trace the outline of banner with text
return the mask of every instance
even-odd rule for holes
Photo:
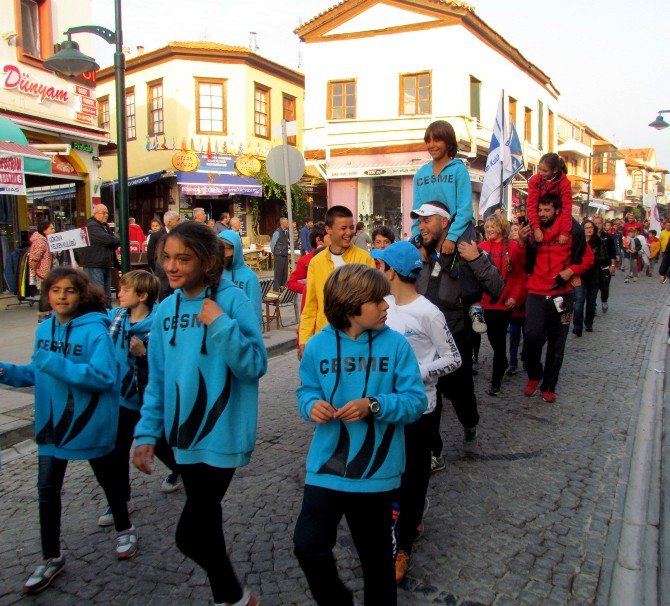
[[[68,250],[90,246],[90,242],[87,230],[85,227],[47,235],[49,249],[52,253],[56,253]]]
[[[26,189],[23,157],[19,156],[0,156],[0,194],[11,195],[26,195]]]

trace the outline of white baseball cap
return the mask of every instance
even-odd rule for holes
[[[416,219],[420,217],[425,217],[437,215],[450,219],[452,217],[443,203],[436,201],[422,204],[418,209],[412,211],[410,215],[412,219]]]

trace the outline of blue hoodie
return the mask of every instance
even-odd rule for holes
[[[260,293],[260,282],[258,277],[255,272],[244,263],[244,258],[241,239],[238,233],[233,230],[225,230],[219,234],[219,238],[224,240],[233,245],[234,251],[232,265],[230,269],[225,269],[223,273],[224,278],[231,281],[244,291],[255,310],[258,317],[259,325],[261,325],[263,320],[262,315],[262,303]]]
[[[67,460],[86,460],[103,456],[112,450],[115,442],[118,419],[118,367],[108,332],[109,320],[103,313],[92,312],[75,318],[62,325],[54,317],[38,325],[32,363],[22,366],[0,363],[5,372],[0,381],[15,387],[35,386],[35,436],[39,454]]]
[[[115,355],[119,366],[120,388],[120,404],[131,410],[139,411],[141,406],[139,389],[145,387],[138,384],[138,363],[142,362],[130,353],[129,345],[132,338],[137,337],[147,345],[156,307],[154,308],[147,317],[138,322],[131,324],[130,319],[130,311],[126,308],[116,308],[108,312],[111,323],[110,333],[114,346]]]
[[[307,458],[306,484],[347,492],[383,492],[398,488],[405,465],[404,426],[419,419],[428,405],[420,372],[416,358],[406,339],[400,334],[385,327],[378,331],[366,331],[356,341],[329,325],[307,342],[299,371],[302,384],[297,391],[299,411],[306,420],[310,420],[310,411],[317,400],[325,400],[339,409],[352,400],[373,395],[381,403],[381,411],[376,415],[368,414],[363,420],[346,423],[335,419],[325,424],[317,424]]]
[[[134,430],[138,445],[153,444],[165,433],[179,464],[202,463],[217,467],[229,468],[247,465],[255,444],[258,401],[258,381],[267,371],[267,354],[258,323],[246,295],[230,281],[222,280],[213,297],[207,288],[191,300],[179,289],[159,305],[153,322],[149,344],[149,383],[145,392],[140,421]],[[213,299],[225,312],[207,326],[197,319],[206,295]]]
[[[414,177],[413,188],[413,210],[418,209],[422,204],[433,201],[438,201],[444,203],[452,216],[447,238],[455,243],[462,236],[469,223],[473,222],[472,189],[469,172],[462,160],[455,158],[448,163],[437,176],[433,174],[433,162],[431,161],[421,167]],[[412,232],[414,236],[419,235],[418,220],[414,219],[412,226]]]

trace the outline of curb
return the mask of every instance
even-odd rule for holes
[[[661,421],[664,386],[663,376],[666,367],[667,311],[666,307],[658,317],[649,356],[645,363],[638,415],[624,500],[624,506],[616,558],[614,562],[607,604],[614,606],[629,606],[635,604],[658,604],[658,555],[661,488],[660,475],[661,459]]]

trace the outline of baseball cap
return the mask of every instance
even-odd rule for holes
[[[422,204],[418,209],[414,210],[410,213],[411,218],[416,219],[419,217],[425,217],[435,215],[439,215],[450,220],[451,216],[447,208],[443,203],[437,201],[433,201]]]
[[[384,262],[390,267],[394,269],[400,275],[411,277],[417,277],[422,267],[423,263],[421,254],[415,246],[406,241],[398,241],[383,249],[373,249],[369,252],[373,258]]]

